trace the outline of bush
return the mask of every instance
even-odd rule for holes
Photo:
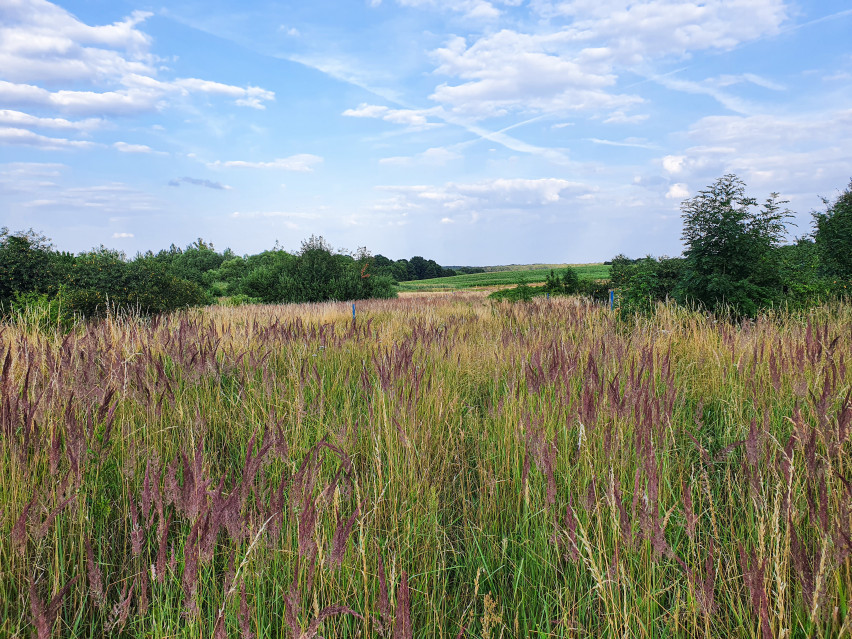
[[[527,285],[525,281],[521,281],[515,288],[498,290],[488,295],[489,299],[493,299],[497,301],[509,301],[513,302],[524,301],[524,302],[532,300],[534,296],[546,294],[546,291],[542,288],[535,289]]]
[[[73,328],[75,321],[74,313],[70,309],[61,292],[53,297],[43,293],[31,292],[25,293],[15,293],[10,305],[10,317],[14,323],[25,330],[32,330],[44,333],[55,331],[66,333]]]
[[[610,283],[606,280],[583,280],[579,282],[578,293],[599,302],[604,302],[608,303],[609,297]]]
[[[699,305],[712,310],[725,310],[736,316],[754,316],[760,309],[781,301],[783,285],[779,276],[776,250],[786,233],[785,220],[791,216],[776,193],[771,194],[762,207],[758,207],[757,201],[745,194],[745,185],[737,176],[730,174],[720,178],[711,186],[681,204],[684,227],[682,238],[686,246],[684,266],[676,293],[679,302]]]
[[[814,236],[816,251],[819,258],[819,270],[833,282],[837,280],[842,286],[852,281],[852,180],[849,186],[833,203],[826,198],[822,198],[826,208],[826,212],[813,212]]]
[[[570,295],[583,292],[583,285],[582,285],[578,274],[575,269],[568,267],[563,272],[561,281],[562,291],[564,293]]]
[[[280,282],[280,275],[275,269],[269,266],[262,266],[251,271],[240,281],[240,293],[248,297],[258,299],[265,303],[273,303],[281,301],[282,297]]]
[[[35,292],[51,294],[56,292],[59,280],[57,269],[60,260],[54,258],[55,254],[48,238],[31,230],[12,233],[5,227],[0,230],[0,303],[7,311],[16,294]]]
[[[617,256],[613,261],[613,270],[612,287],[617,290],[618,306],[622,315],[649,314],[653,312],[658,302],[665,302],[673,297],[679,284],[683,269],[684,262],[683,258],[674,258],[662,257],[657,259],[650,256],[633,261],[623,256]]]

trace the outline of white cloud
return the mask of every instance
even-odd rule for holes
[[[596,144],[619,147],[650,149],[658,149],[659,147],[644,140],[636,138],[628,138],[622,141],[618,141],[596,138],[586,138],[590,141]]]
[[[785,86],[778,83],[758,75],[750,73],[742,73],[744,74],[731,75],[727,74],[719,76],[710,81],[718,86],[723,87],[731,86],[743,83],[749,83],[773,91],[785,91]]]
[[[162,204],[148,194],[121,183],[117,182],[97,186],[64,188],[56,186],[50,189],[35,189],[31,191],[33,198],[23,202],[22,206],[32,209],[54,210],[64,212],[71,210],[116,214],[145,213],[161,210]]]
[[[208,167],[213,168],[244,168],[267,169],[276,169],[301,172],[308,172],[313,171],[313,166],[324,161],[322,157],[310,154],[299,154],[284,158],[279,158],[271,161],[263,162],[239,161],[217,161],[212,163],[208,163]]]
[[[590,48],[578,50],[572,47],[572,38],[567,32],[539,35],[524,34],[505,29],[484,37],[469,45],[465,39],[456,36],[432,54],[439,64],[435,72],[465,80],[460,84],[440,84],[430,98],[451,107],[454,111],[479,118],[502,115],[511,111],[540,112],[591,111],[602,109],[624,109],[643,101],[639,96],[610,92],[617,81],[606,51]]]
[[[135,237],[133,233],[121,232],[115,232],[117,233],[113,233],[112,238],[115,239],[127,239]]]
[[[611,124],[637,124],[643,122],[649,118],[649,115],[645,114],[626,115],[623,111],[616,111],[604,120],[604,123]]]
[[[37,147],[45,150],[80,149],[90,148],[95,146],[93,142],[72,140],[61,138],[54,138],[40,135],[26,129],[11,127],[0,127],[0,145],[17,145]]]
[[[23,112],[5,109],[0,109],[0,125],[7,125],[15,127],[56,129],[65,130],[90,131],[103,125],[103,119],[92,118],[80,121],[71,121],[61,118],[47,118],[34,116]]]
[[[466,17],[479,20],[493,20],[500,17],[500,12],[492,3],[485,0],[396,0],[401,6],[431,8],[443,11],[451,11],[459,13],[463,13]]]
[[[563,192],[567,190],[585,190],[585,185],[556,178],[528,179],[512,179],[498,178],[470,184],[449,184],[450,189],[463,195],[472,196],[492,204],[508,205],[541,204],[548,204],[558,202],[561,198]]]
[[[535,5],[539,12],[545,15],[571,18],[571,32],[582,41],[606,41],[623,64],[634,64],[656,57],[671,55],[685,55],[694,51],[713,49],[728,49],[765,35],[779,32],[788,14],[788,7],[783,0],[646,0],[642,2],[627,0],[562,0],[555,2],[538,1]]]
[[[152,111],[162,108],[177,97],[200,93],[231,98],[236,105],[260,109],[275,96],[272,92],[258,87],[239,87],[193,78],[169,81],[157,79],[159,59],[149,51],[153,40],[138,28],[151,14],[137,11],[125,19],[110,25],[92,26],[85,24],[64,9],[44,0],[17,0],[0,4],[0,103],[7,105],[36,105],[74,114],[125,115]]]
[[[690,192],[687,184],[681,183],[677,183],[671,185],[666,194],[665,197],[669,199],[673,199],[682,200],[688,198],[690,194]]]
[[[449,149],[442,147],[434,147],[413,156],[400,156],[383,158],[379,160],[380,164],[400,166],[427,165],[436,166],[443,166],[452,161],[462,159],[463,155]]]
[[[231,218],[240,219],[273,218],[313,219],[320,217],[314,213],[297,212],[287,211],[255,211],[243,212],[235,211],[230,216]]]
[[[424,208],[442,212],[445,217],[447,211],[482,214],[487,212],[506,211],[529,211],[563,202],[594,189],[579,183],[557,178],[526,179],[522,178],[498,178],[468,183],[447,183],[441,186],[383,186],[379,190],[397,192],[393,210],[404,210],[414,208]]]
[[[747,117],[733,116],[711,116],[703,118],[691,127],[689,134],[691,138],[704,141],[713,140],[714,144],[724,144],[740,147],[747,147],[757,144],[778,148],[798,144],[808,144],[832,142],[852,139],[852,108],[826,113],[810,113],[795,117],[785,117],[768,114]]]
[[[356,108],[345,110],[341,115],[349,117],[381,119],[385,121],[406,126],[412,130],[422,130],[442,126],[442,123],[429,121],[429,117],[437,113],[436,109],[417,110],[413,109],[392,109],[386,106],[363,103]]]
[[[236,105],[260,109],[265,109],[264,101],[272,101],[276,98],[274,92],[259,87],[249,86],[245,88],[194,78],[179,79],[174,82],[174,86],[193,92],[198,92],[227,97],[236,98]]]
[[[675,175],[682,172],[684,169],[686,160],[686,156],[678,156],[670,155],[664,157],[662,160],[662,165],[664,170],[669,173]]]
[[[164,154],[163,152],[159,152],[146,145],[136,144],[131,144],[119,141],[113,144],[113,147],[117,150],[123,153],[148,154]]]
[[[784,197],[792,200],[791,207],[801,215],[820,204],[817,195],[827,193],[847,183],[852,171],[852,154],[846,141],[852,139],[852,109],[833,111],[805,113],[794,117],[765,114],[753,116],[713,116],[702,118],[691,127],[686,135],[694,144],[677,153],[663,157],[661,163],[664,173],[681,183],[708,185],[724,173],[734,173],[741,177],[752,190],[765,192],[780,191]],[[807,221],[798,221],[801,228]]]
[[[56,181],[67,167],[63,164],[53,163],[13,162],[15,163],[0,164],[0,193],[8,194],[33,193],[41,193],[56,187]]]
[[[101,26],[86,25],[60,7],[44,0],[17,0],[0,4],[0,66],[5,77],[14,81],[58,83],[85,81],[100,81],[131,73],[149,73],[156,59],[149,55],[150,37],[135,28],[152,14],[143,12],[135,12],[123,21]]]
[[[783,0],[713,0],[686,2],[679,0],[649,0],[642,2],[623,0],[573,0],[569,2],[532,2],[532,9],[552,22],[542,22],[534,34],[505,29],[469,41],[457,36],[432,53],[437,64],[436,73],[456,79],[439,85],[430,97],[458,113],[481,119],[516,112],[614,111],[609,122],[637,123],[645,117],[628,115],[626,110],[642,102],[641,97],[616,89],[620,69],[641,69],[660,58],[683,57],[707,49],[727,49],[769,34],[777,33],[788,14]],[[719,89],[732,78],[721,78],[715,86],[688,85],[681,81],[677,89],[706,92],[733,104],[734,100]],[[735,82],[747,81],[776,90],[777,85],[755,75],[743,74]],[[571,21],[567,26],[557,27],[564,17]],[[676,79],[668,83],[675,89]]]

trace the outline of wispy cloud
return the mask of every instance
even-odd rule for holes
[[[21,0],[12,4],[0,5],[0,103],[45,107],[64,113],[101,115],[107,117],[157,111],[177,98],[198,93],[232,98],[236,105],[260,109],[275,97],[272,91],[254,86],[240,87],[198,78],[161,79],[164,70],[158,57],[151,53],[152,38],[139,28],[153,13],[136,11],[123,20],[107,25],[92,26],[83,22],[64,9],[45,0]],[[39,84],[74,86],[50,91]],[[53,126],[64,126],[59,120]],[[43,121],[39,126],[50,126]]]
[[[26,129],[11,127],[0,127],[0,145],[17,145],[35,147],[47,150],[88,149],[96,146],[93,142],[50,137],[41,135]]]
[[[157,151],[146,145],[140,144],[132,144],[120,141],[114,143],[113,147],[117,150],[123,153],[142,154],[148,154],[169,155],[165,152]]]
[[[169,181],[169,186],[179,187],[182,183],[204,187],[217,190],[231,190],[233,187],[221,183],[205,179],[186,177],[178,178]]]
[[[280,158],[270,161],[244,161],[240,160],[230,161],[215,161],[206,165],[213,169],[228,168],[272,169],[302,172],[308,172],[313,171],[314,166],[324,161],[322,157],[310,154],[299,154],[284,158]]]
[[[442,126],[440,122],[429,121],[429,117],[438,114],[439,109],[392,109],[386,106],[363,103],[354,109],[347,109],[341,114],[347,117],[370,118],[380,119],[391,123],[404,125],[413,130],[422,130]]]
[[[0,109],[0,125],[7,125],[13,127],[55,129],[77,131],[90,131],[102,127],[104,123],[102,119],[97,118],[93,118],[77,121],[71,121],[61,118],[48,118],[35,116],[19,111],[4,109]]]

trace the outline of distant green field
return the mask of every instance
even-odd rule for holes
[[[498,272],[492,272],[413,281],[401,282],[398,289],[402,292],[420,291],[421,292],[464,289],[476,287],[507,286],[515,285],[522,281],[531,284],[541,283],[545,281],[550,271],[549,267],[529,270],[517,270]],[[609,277],[610,266],[602,264],[588,264],[573,267],[581,279],[605,279]],[[555,268],[555,272],[561,272],[561,268]]]

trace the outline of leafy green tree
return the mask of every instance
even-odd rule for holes
[[[203,286],[206,273],[219,268],[225,260],[224,256],[216,251],[212,243],[207,242],[200,237],[184,250],[174,255],[170,264],[170,271],[176,276]]]
[[[658,302],[664,302],[673,297],[681,278],[685,261],[681,258],[655,257],[649,256],[636,260],[630,260],[618,255],[612,262],[613,276],[612,283],[614,288],[618,288],[619,307],[622,314],[627,315],[652,313]]]
[[[796,243],[783,246],[778,249],[778,266],[780,279],[783,283],[784,302],[789,308],[800,309],[809,307],[821,300],[825,300],[831,293],[831,279],[820,273],[819,266],[820,262],[815,243],[807,238],[799,238]]]
[[[545,281],[543,288],[543,290],[549,293],[554,294],[563,293],[562,281],[552,268]]]
[[[632,273],[634,264],[638,261],[627,257],[623,254],[618,254],[608,263],[611,265],[610,276],[610,281],[613,288],[620,289],[626,287]]]
[[[550,271],[541,290],[547,293],[556,294],[564,294],[573,295],[580,292],[581,286],[579,275],[573,268],[568,267],[562,271],[561,276],[552,269]]]
[[[189,307],[202,305],[209,302],[207,294],[199,284],[176,276],[162,265],[150,262],[134,262],[127,264],[126,278],[128,293],[125,304],[128,308],[135,309],[147,314],[161,313]]]
[[[334,299],[350,299],[342,281],[344,277],[344,262],[335,255],[331,246],[322,236],[313,236],[302,242],[301,249],[281,280],[282,300],[289,302],[316,302]]]
[[[273,303],[282,301],[283,294],[281,289],[280,282],[283,273],[279,273],[273,266],[259,266],[249,272],[246,276],[241,279],[239,289],[241,294],[249,297],[258,299],[265,303]]]
[[[852,179],[846,189],[832,202],[826,198],[822,198],[827,210],[823,212],[813,212],[814,240],[821,270],[829,277],[848,281],[852,280]]]
[[[562,291],[566,294],[570,295],[574,295],[580,292],[581,288],[581,284],[579,276],[576,270],[568,266],[562,273],[561,282]]]
[[[681,204],[684,226],[682,238],[686,246],[683,272],[678,289],[679,301],[699,304],[709,309],[726,310],[736,315],[754,316],[759,309],[780,301],[783,285],[778,274],[776,249],[786,234],[785,220],[792,215],[780,207],[785,203],[774,192],[760,208],[756,200],[746,195],[745,184],[735,175],[729,174],[720,178],[712,185]]]
[[[0,231],[0,301],[6,309],[16,293],[47,293],[56,287],[58,262],[53,252],[53,247],[48,238],[32,230],[12,233],[4,226]]]

